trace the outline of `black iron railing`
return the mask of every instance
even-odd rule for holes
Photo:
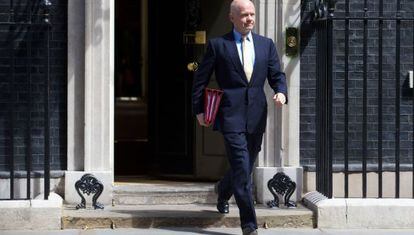
[[[50,188],[50,115],[49,111],[50,101],[50,33],[51,28],[50,15],[51,2],[47,0],[26,1],[25,3],[19,1],[17,6],[14,1],[10,0],[8,12],[0,12],[0,25],[2,32],[7,31],[7,38],[6,43],[1,46],[8,49],[10,53],[8,78],[11,89],[9,89],[8,116],[9,121],[8,132],[8,137],[6,158],[9,168],[10,190],[9,198],[0,198],[0,200],[31,199],[31,193],[32,189],[31,180],[33,155],[32,136],[32,108],[34,105],[34,98],[32,93],[33,87],[33,70],[38,77],[39,73],[44,79],[44,159],[44,199],[48,199]],[[26,180],[26,189],[27,193],[25,198],[16,197],[15,193],[16,167],[16,139],[15,129],[24,129],[25,162]],[[22,62],[26,70],[25,74],[27,82],[27,92],[26,109],[27,117],[25,121],[25,127],[21,127],[21,117],[18,117],[17,113],[21,103],[16,87],[20,85],[15,81],[18,79],[17,75],[21,76],[21,71],[17,74],[16,68],[22,69]],[[44,43],[45,53],[44,64],[36,67],[43,67],[42,71],[38,68],[33,68],[32,59],[39,59],[39,51],[33,53],[33,37],[38,42]],[[26,57],[22,58],[18,54],[17,47],[23,43],[26,45]],[[26,32],[26,37],[22,39],[17,36],[23,32]],[[32,35],[36,32],[36,36]]]
[[[350,138],[350,120],[351,116],[350,91],[355,88],[355,83],[351,87],[350,68],[350,50],[355,57],[356,52],[362,59],[361,76],[362,87],[361,104],[361,110],[362,114],[358,114],[361,119],[360,142],[360,158],[362,178],[362,198],[367,197],[368,177],[367,165],[374,159],[368,157],[371,150],[369,145],[373,138],[369,136],[370,115],[375,111],[377,125],[376,158],[378,181],[378,197],[383,198],[383,178],[384,124],[384,114],[389,114],[390,109],[384,109],[384,64],[390,63],[389,57],[384,61],[384,42],[390,47],[390,37],[384,39],[384,28],[386,28],[388,36],[392,33],[395,37],[395,42],[392,46],[395,50],[395,61],[393,74],[388,76],[394,76],[395,97],[394,108],[394,147],[395,197],[400,198],[401,150],[401,100],[403,87],[401,83],[402,73],[401,57],[407,58],[406,54],[413,53],[412,63],[414,68],[414,34],[401,33],[403,21],[414,33],[414,16],[402,11],[401,1],[397,0],[394,13],[388,11],[386,16],[384,10],[385,5],[383,0],[379,0],[373,5],[379,7],[370,12],[368,0],[363,0],[363,9],[357,12],[350,10],[350,0],[341,0],[344,7],[340,13],[336,15],[335,8],[336,1],[315,0],[315,24],[317,28],[317,66],[316,70],[317,78],[317,137],[316,141],[317,157],[316,171],[317,181],[317,190],[329,197],[333,195],[332,170],[334,155],[334,136],[339,126],[343,126],[341,144],[343,149],[344,175],[344,196],[349,197],[349,182],[350,150],[350,143],[357,141]],[[333,95],[335,84],[338,80],[335,75],[339,73],[344,73],[340,81],[343,86],[343,115],[340,120],[333,112],[335,103]],[[360,37],[353,37],[358,39],[362,37],[362,50],[357,52],[355,48],[356,39],[351,40],[350,35],[352,26],[355,30],[355,24],[360,24]],[[413,198],[414,196],[414,136],[414,125],[411,123],[412,159]],[[412,49],[403,51],[401,43],[402,37],[413,37]],[[377,94],[373,94],[372,87],[368,86],[373,70],[377,76]],[[343,44],[335,42],[334,30],[339,30],[344,32]],[[335,51],[342,51],[344,59],[339,63],[335,56]],[[368,97],[376,97],[377,101],[375,109],[368,109],[373,105]],[[414,121],[414,91],[411,91],[412,101],[412,117]],[[372,25],[377,25],[377,34],[373,34]],[[375,45],[377,54],[373,56],[372,49]],[[370,57],[377,57],[376,62],[369,61]],[[371,66],[377,62],[375,70]],[[409,158],[404,151],[405,159]],[[404,125],[410,121],[404,120]],[[391,23],[395,27],[389,27]],[[353,164],[356,158],[353,156]],[[389,51],[386,56],[390,56]]]
[[[317,66],[317,91],[318,93],[316,101],[317,105],[317,121],[316,126],[317,130],[316,141],[316,147],[318,155],[316,165],[316,189],[330,198],[332,195],[332,116],[332,80],[328,78],[332,77],[332,23],[332,18],[327,16],[327,5],[322,2],[316,1],[315,7],[318,11],[315,11],[315,17],[318,22],[316,23],[317,31]],[[330,10],[330,14],[334,13]]]

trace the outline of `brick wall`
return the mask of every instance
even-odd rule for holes
[[[396,115],[395,111],[396,91],[395,84],[396,44],[396,21],[388,21],[384,22],[383,45],[383,91],[378,91],[378,30],[379,26],[378,21],[368,21],[368,62],[367,103],[368,163],[376,163],[378,155],[378,93],[382,96],[383,129],[382,154],[385,163],[393,163],[395,159],[395,133],[396,129],[395,122]],[[311,19],[312,1],[302,0],[301,50],[301,92],[300,143],[301,165],[311,165],[315,164],[316,114],[315,104],[316,94],[316,37],[315,26]],[[349,44],[349,132],[349,156],[351,163],[361,163],[362,155],[363,71],[363,21],[354,21],[350,21]],[[400,98],[401,105],[400,116],[400,151],[401,163],[411,163],[413,144],[413,91],[408,88],[407,71],[414,68],[414,62],[413,49],[414,45],[413,34],[414,30],[413,21],[401,23],[401,49]],[[345,32],[345,21],[335,21],[334,26],[334,58],[333,99],[334,163],[343,165],[344,153],[344,106],[345,100],[344,96]],[[350,10],[354,16],[363,16],[363,1],[355,0],[350,0],[351,5]],[[402,2],[402,8],[406,11],[403,16],[414,17],[414,1],[407,0]],[[385,16],[395,16],[396,7],[396,1],[385,1],[384,12]],[[368,0],[369,16],[378,16],[379,0]],[[345,9],[345,0],[341,0],[337,2],[336,15],[344,15]]]
[[[15,170],[24,170],[26,166],[26,160],[28,148],[27,133],[31,131],[32,158],[33,170],[43,170],[44,148],[44,107],[47,48],[47,32],[45,26],[16,26],[13,30],[12,26],[0,25],[0,171],[8,171],[10,167],[7,156],[11,156],[11,143],[14,142],[14,156]],[[51,170],[66,170],[66,133],[67,123],[66,119],[67,53],[67,0],[52,0],[50,43],[50,134]],[[39,1],[25,0],[27,1],[14,1],[15,7],[16,21],[28,21],[27,10],[32,7],[34,14],[40,14]],[[8,20],[9,0],[0,0],[0,23]],[[35,15],[32,22],[38,22],[43,19]],[[14,126],[12,130],[12,116],[14,116]],[[14,137],[12,141],[10,137],[13,130]],[[27,122],[30,113],[31,123]],[[13,60],[15,65],[13,77]]]
[[[314,164],[315,160],[315,143],[316,137],[315,133],[316,115],[316,107],[315,105],[316,95],[316,35],[315,26],[312,20],[313,1],[309,0],[302,0],[301,7],[302,5],[301,16],[302,20],[301,31],[301,48],[300,52],[301,56],[300,58],[301,62],[301,78],[300,85],[301,83],[300,96],[300,152],[301,164],[304,165]]]

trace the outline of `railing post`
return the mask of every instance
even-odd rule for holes
[[[16,63],[15,65],[16,60],[15,55],[15,42],[13,37],[9,37],[10,43],[9,41],[10,63],[9,61],[10,71],[9,73],[10,77],[10,82],[11,90],[10,88],[9,109],[9,119],[10,123],[9,134],[9,155],[10,179],[10,199],[15,199],[14,190],[15,192],[15,158],[14,160],[15,154],[15,132],[16,122],[15,107],[17,103],[17,98],[16,100],[17,95],[16,88],[15,71]],[[9,22],[11,26],[9,29],[12,34],[14,34],[16,29],[15,25],[14,4],[12,0],[10,1],[9,18]]]
[[[317,64],[316,68],[317,80],[317,91],[316,104],[317,110],[316,151],[317,156],[316,167],[316,190],[328,197],[332,197],[332,112],[332,81],[333,77],[332,70],[332,18],[335,4],[334,0],[327,5],[326,2],[322,2],[314,7],[318,12],[314,14],[317,26]],[[327,6],[329,7],[328,14],[326,13]]]
[[[45,108],[44,106],[45,113],[44,122],[45,132],[44,139],[45,137],[45,142],[44,149],[45,147],[44,165],[44,199],[48,200],[50,188],[50,111],[49,107],[50,103],[50,30],[51,26],[49,16],[50,18],[50,10],[52,3],[48,0],[42,0],[43,16],[44,16],[43,20],[46,25],[46,48],[47,52],[46,57],[46,70],[45,93]]]

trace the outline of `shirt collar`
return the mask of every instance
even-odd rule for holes
[[[233,28],[233,33],[235,41],[237,42],[241,42],[242,37],[241,33],[240,33],[234,29]],[[251,31],[247,34],[247,40],[250,41],[251,41],[252,34]]]

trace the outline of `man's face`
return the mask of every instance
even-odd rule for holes
[[[241,1],[238,5],[235,10],[231,12],[230,17],[230,19],[233,24],[235,29],[240,33],[244,35],[247,34],[253,29],[255,21],[255,8],[252,2],[248,1]]]

